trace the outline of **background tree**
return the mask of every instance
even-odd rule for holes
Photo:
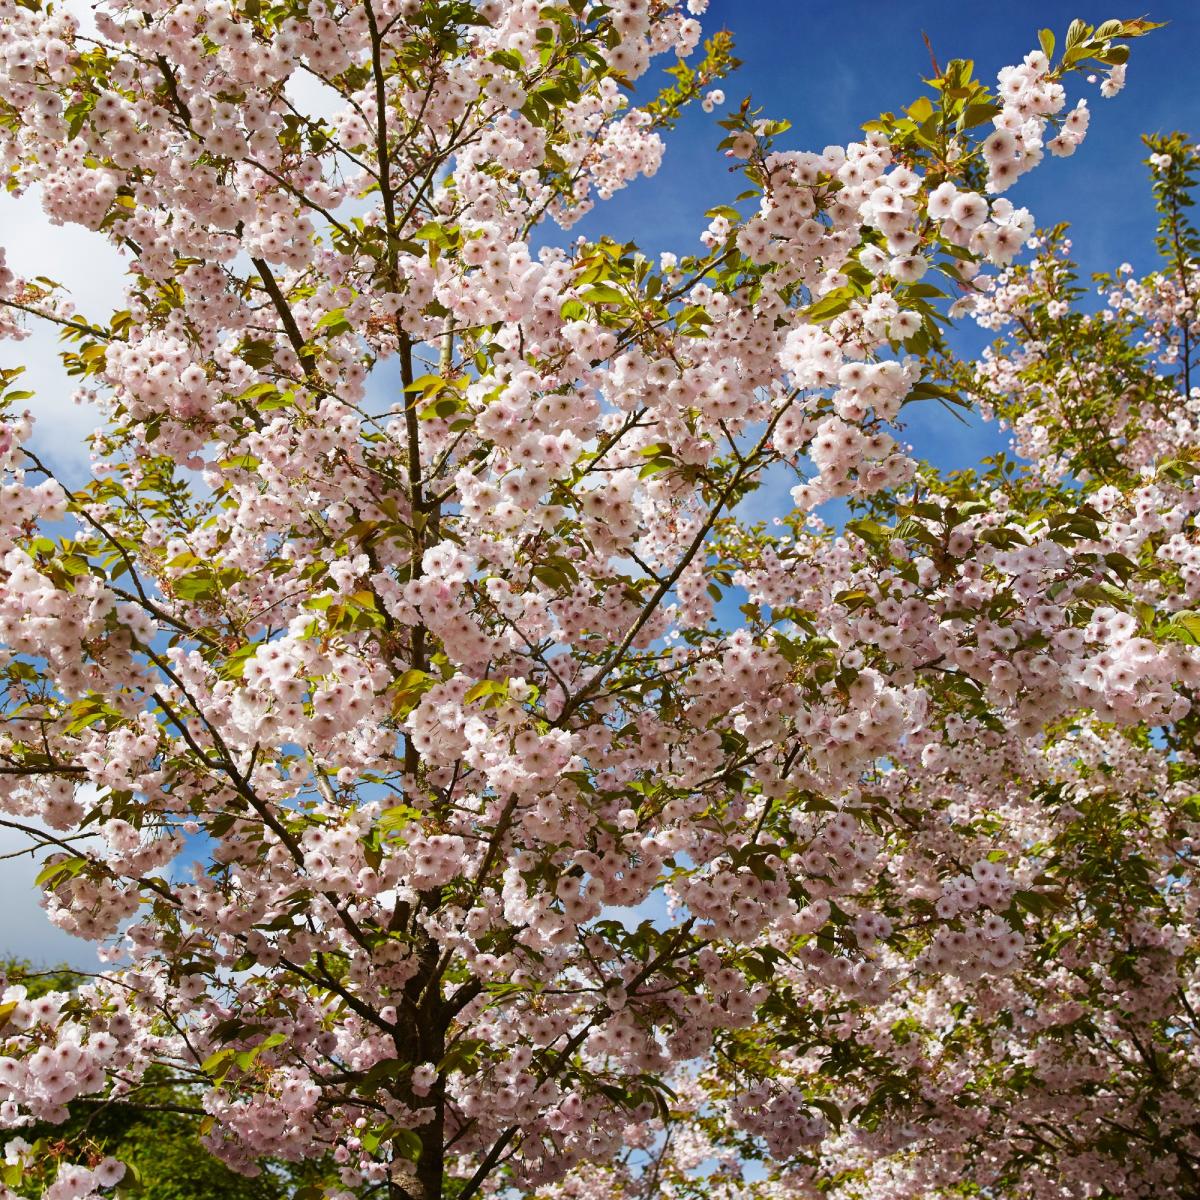
[[[197,1141],[203,1110],[185,1108],[186,1097],[167,1087],[157,1099],[148,1088],[142,1103],[130,1103],[120,1099],[94,1098],[72,1103],[68,1120],[58,1125],[35,1125],[18,1131],[27,1149],[9,1137],[5,1166],[9,1182],[17,1183],[19,1195],[40,1195],[41,1172],[24,1170],[38,1159],[53,1163],[64,1151],[95,1166],[111,1157],[129,1168],[123,1183],[136,1185],[136,1193],[147,1200],[209,1200],[218,1196],[236,1200],[276,1200],[295,1193],[301,1185],[294,1173],[272,1169],[251,1180],[237,1174],[201,1150]],[[26,962],[9,959],[1,968],[7,987],[23,986],[30,1001],[54,993],[70,993],[84,978],[67,967],[37,971]]]

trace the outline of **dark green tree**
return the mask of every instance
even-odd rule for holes
[[[140,1200],[279,1200],[294,1196],[304,1183],[298,1171],[281,1166],[269,1167],[254,1179],[238,1175],[207,1153],[199,1141],[202,1109],[189,1107],[175,1088],[156,1094],[151,1080],[149,1087],[139,1088],[137,1100],[110,1099],[74,1102],[69,1121],[59,1126],[39,1125],[10,1133],[54,1153],[45,1155],[49,1161],[62,1155],[86,1163],[112,1156],[128,1165],[125,1190],[136,1193]],[[41,971],[18,959],[0,959],[0,976],[8,985],[23,984],[32,998],[53,991],[72,991],[85,977],[64,966]],[[36,1172],[17,1188],[19,1195],[38,1196],[42,1183]]]

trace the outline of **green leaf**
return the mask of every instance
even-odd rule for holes
[[[426,394],[442,386],[445,380],[438,374],[425,374],[416,378],[404,388],[405,393]]]
[[[712,318],[701,305],[692,305],[681,310],[676,317],[677,324],[681,326],[688,325],[693,326],[712,325]]]
[[[1056,43],[1055,35],[1051,29],[1041,29],[1038,35],[1040,45],[1043,52],[1046,56],[1048,60],[1052,60]]]
[[[349,329],[350,325],[345,319],[345,308],[337,308],[322,316],[316,324],[316,329],[332,328],[336,331],[342,328]]]
[[[465,399],[457,395],[444,394],[431,404],[423,408],[418,414],[419,419],[423,420],[438,419],[448,419],[464,409],[466,405]]]
[[[420,1157],[422,1148],[419,1136],[411,1130],[399,1129],[392,1134],[391,1141],[393,1147],[402,1157],[411,1161],[417,1161]]]
[[[426,672],[414,669],[408,669],[400,676],[395,685],[398,690],[410,690],[419,686],[432,683],[431,677]]]
[[[465,1038],[456,1043],[437,1065],[438,1075],[446,1075],[452,1072],[466,1068],[478,1052],[488,1044],[481,1039]]]
[[[905,110],[910,117],[919,124],[929,119],[934,113],[933,104],[927,96],[921,96]]]
[[[223,1065],[232,1059],[235,1053],[233,1049],[227,1047],[215,1052],[202,1062],[200,1068],[203,1073],[211,1076]]]
[[[832,291],[804,310],[804,316],[811,321],[818,322],[830,319],[848,310],[857,294],[850,289],[844,287]]]
[[[595,284],[580,293],[580,298],[590,304],[627,304],[627,297],[616,288],[605,284]]]
[[[955,391],[944,386],[925,381],[920,381],[910,390],[906,400],[936,399],[944,401],[965,409],[970,409],[970,403]]]
[[[217,465],[224,470],[232,470],[236,469],[248,471],[256,471],[260,465],[260,460],[250,454],[244,454],[221,460]]]
[[[245,342],[240,349],[240,355],[245,362],[256,369],[261,369],[272,363],[274,359],[275,347],[272,342],[261,339],[252,339]]]
[[[1185,636],[1176,639],[1187,642],[1191,644],[1200,645],[1200,613],[1195,612],[1176,613],[1167,628],[1168,631],[1180,630]]]
[[[839,1107],[831,1101],[816,1098],[812,1098],[808,1102],[821,1111],[835,1130],[841,1130],[843,1123],[843,1116]]]
[[[190,601],[205,600],[213,598],[217,592],[216,581],[209,575],[204,573],[184,576],[172,581],[170,586],[172,591],[178,598]]]
[[[534,567],[532,572],[533,576],[551,588],[557,590],[566,590],[574,586],[578,581],[578,572],[565,560],[560,559],[553,562],[546,562]]]
[[[863,589],[853,589],[838,593],[834,597],[834,602],[840,604],[853,610],[871,602],[871,595]]]
[[[960,129],[969,129],[988,121],[1000,113],[1002,106],[990,101],[978,101],[967,104],[959,120],[958,125]]]
[[[86,857],[78,856],[73,856],[46,863],[35,879],[35,885],[40,887],[44,885],[57,886],[67,879],[72,878],[85,869],[89,862]]]
[[[506,680],[499,680],[485,679],[477,683],[468,690],[464,697],[464,703],[471,703],[484,697],[500,695],[506,696],[508,691],[508,684]]]
[[[514,50],[500,50],[492,53],[489,57],[492,62],[516,71],[524,70],[524,62],[520,54]]]
[[[646,478],[670,469],[678,465],[673,459],[666,457],[657,457],[639,469],[639,478]]]
[[[411,236],[416,240],[424,240],[434,242],[440,245],[448,245],[450,240],[450,233],[440,223],[433,221],[428,221]]]
[[[423,814],[417,809],[405,804],[399,804],[388,808],[379,816],[378,825],[380,832],[387,836],[399,834],[410,825],[420,820]]]

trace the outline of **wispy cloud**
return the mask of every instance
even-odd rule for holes
[[[0,196],[0,245],[5,249],[7,264],[17,275],[31,280],[41,275],[63,285],[79,314],[104,320],[120,306],[126,261],[100,234],[76,225],[56,225],[42,212],[40,190],[32,189],[20,198]],[[48,457],[53,466],[76,479],[87,462],[86,437],[99,423],[99,414],[93,406],[76,404],[71,398],[79,385],[64,370],[59,355],[63,347],[57,326],[30,316],[24,320],[30,336],[20,342],[0,342],[0,367],[24,366],[23,387],[37,394],[27,405],[36,418],[33,446]]]
[[[44,854],[33,855],[20,853],[28,847],[30,838],[18,831],[0,828],[0,856],[17,855],[0,859],[0,913],[4,914],[0,926],[0,955],[11,955],[28,960],[38,966],[50,966],[66,963],[81,969],[97,970],[97,959],[94,945],[70,935],[53,925],[39,904],[40,890],[34,885]]]

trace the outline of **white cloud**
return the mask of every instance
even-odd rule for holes
[[[121,306],[126,262],[101,234],[76,225],[54,225],[41,209],[40,192],[34,189],[19,198],[0,195],[0,244],[5,250],[7,265],[19,276],[29,279],[43,275],[63,285],[80,315],[102,321]],[[84,438],[99,424],[98,414],[92,406],[80,406],[70,399],[79,383],[67,375],[58,356],[63,347],[57,326],[30,316],[24,320],[30,336],[21,342],[0,342],[0,367],[24,366],[26,370],[19,386],[37,393],[26,405],[36,418],[32,447],[48,458],[55,469],[66,472],[70,482],[79,480],[89,458]]]
[[[11,955],[28,960],[37,966],[48,967],[65,963],[84,970],[98,970],[95,945],[63,932],[51,923],[38,902],[39,892],[34,883],[44,854],[18,856],[0,860],[0,956]],[[29,845],[31,839],[18,831],[0,827],[0,855],[8,855],[22,850]]]

